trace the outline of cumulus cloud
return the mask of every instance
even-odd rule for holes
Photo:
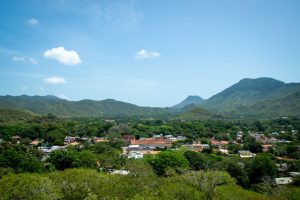
[[[144,49],[139,50],[141,51],[136,52],[136,54],[135,58],[138,59],[145,59],[156,58],[162,55],[158,52],[152,51],[148,51]]]
[[[33,26],[38,24],[39,21],[37,19],[33,18],[32,18],[28,20],[28,23]]]
[[[55,76],[53,77],[46,78],[45,77],[44,82],[51,84],[63,84],[67,83],[66,79],[62,77],[58,77]]]
[[[29,57],[19,56],[13,56],[12,59],[14,62],[20,62],[33,64],[37,64],[37,61],[34,59]]]
[[[63,48],[65,47],[56,47],[58,48],[53,48],[49,50],[45,51],[44,56],[47,59],[52,59],[57,61],[63,64],[68,65],[74,65],[82,63],[78,53],[76,51],[72,50],[68,51]]]

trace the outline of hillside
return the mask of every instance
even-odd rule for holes
[[[201,103],[205,101],[204,99],[199,96],[193,96],[191,95],[189,96],[181,102],[171,107],[172,108],[176,109],[180,109],[190,105],[194,105],[192,104],[196,105]]]
[[[0,109],[0,123],[5,123],[21,121],[26,121],[32,119],[32,118],[34,115],[34,114],[28,111],[22,110],[3,109]]]
[[[51,95],[45,96],[29,96],[25,95],[19,96],[0,96],[0,109],[28,110],[34,113],[44,115],[49,113],[61,117],[143,117],[147,118],[166,117],[180,116],[184,119],[197,119],[215,117],[215,112],[219,115],[240,116],[240,115],[273,117],[274,116],[289,116],[300,115],[300,83],[286,83],[270,78],[262,78],[252,79],[246,78],[206,100],[198,96],[189,96],[183,101],[169,108],[142,107],[132,104],[109,99],[98,101],[92,100],[70,101],[59,98]]]
[[[211,111],[219,112],[224,113],[229,113],[231,112],[243,114],[270,114],[275,115],[294,114],[298,115],[300,113],[293,109],[296,109],[299,107],[300,101],[299,95],[296,94],[300,91],[300,83],[291,83],[285,84],[284,82],[280,81],[270,78],[259,78],[257,79],[243,79],[237,83],[232,86],[213,96],[203,103],[202,106],[207,109]]]
[[[199,120],[208,119],[219,118],[217,119],[223,118],[222,116],[211,112],[205,109],[195,105],[194,105],[192,106],[191,106],[182,113],[175,117],[176,119],[189,120]],[[185,108],[187,108],[186,106]]]
[[[69,101],[52,96],[31,96],[23,95],[21,96],[0,96],[0,108],[19,109],[24,109],[29,110],[35,113],[44,115],[50,113],[57,116],[64,117],[130,117],[148,117],[165,115],[166,113],[165,109],[161,108],[141,107],[131,104],[123,102],[110,99],[99,101],[89,100],[73,101]]]

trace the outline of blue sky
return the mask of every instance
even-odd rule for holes
[[[73,100],[88,99],[98,100],[111,98],[144,106],[171,106],[181,101],[188,95],[198,95],[204,98],[208,98],[243,78],[272,77],[287,82],[300,82],[300,0],[212,0],[208,1],[196,0],[135,0],[77,0],[27,0],[0,0],[0,95],[45,95],[50,94]]]

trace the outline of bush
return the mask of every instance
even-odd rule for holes
[[[58,186],[56,186],[55,183],[48,178],[40,175],[32,174],[10,174],[3,177],[0,181],[0,192],[1,196],[0,199],[3,200],[21,199],[23,200],[27,199],[36,200],[52,200],[61,199],[62,196]]]

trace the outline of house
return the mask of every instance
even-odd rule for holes
[[[129,158],[133,158],[137,159],[139,158],[143,158],[144,155],[148,154],[152,154],[154,155],[159,153],[161,151],[154,151],[155,147],[147,146],[134,145],[130,145],[127,147],[123,147],[123,155],[127,156]]]
[[[57,146],[47,147],[43,146],[38,148],[40,149],[40,150],[45,153],[48,154],[52,152],[58,150],[63,149],[66,147],[64,146]]]
[[[32,140],[30,143],[30,145],[37,145],[41,143],[41,141],[36,139],[37,140]]]
[[[209,149],[210,147],[210,145],[208,144],[204,144],[193,142],[195,143],[182,145],[185,147],[191,150],[196,152],[200,152],[204,149]]]
[[[286,185],[292,183],[292,178],[290,177],[278,177],[280,178],[275,178],[275,181],[277,185]]]
[[[164,137],[162,136],[164,135],[160,134],[158,136],[158,134],[154,135],[153,134],[153,138],[159,139]]]
[[[143,153],[141,152],[135,152],[134,151],[130,152],[127,156],[128,158],[139,159],[143,158]]]
[[[211,144],[218,147],[218,148],[222,148],[229,144],[229,142],[227,141],[222,140],[224,141],[218,141],[214,139],[211,139]]]
[[[242,138],[243,136],[243,132],[241,131],[239,131],[236,133],[236,137]]]
[[[102,137],[94,137],[93,139],[94,143],[105,142],[110,142],[108,140]]]
[[[71,136],[66,136],[64,139],[64,144],[68,144],[72,143],[76,141],[76,138]]]
[[[239,154],[241,158],[252,158],[256,156],[257,155],[247,150],[239,150],[238,153]]]
[[[300,172],[289,172],[288,174],[292,176],[292,177],[299,176],[300,174]]]
[[[220,152],[224,154],[229,154],[228,150],[226,149],[219,149],[219,153]]]

